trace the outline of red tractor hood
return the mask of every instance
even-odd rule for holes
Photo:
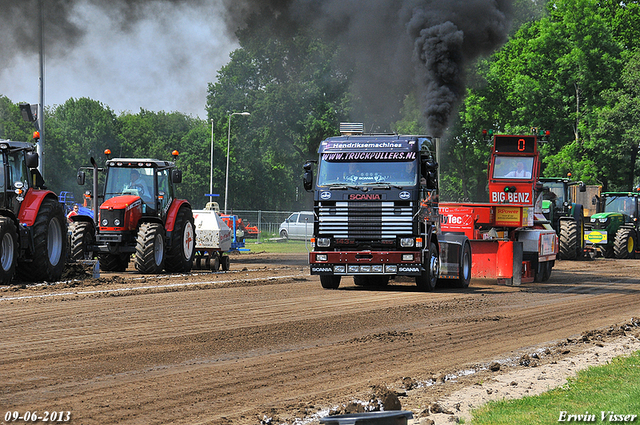
[[[104,202],[100,207],[100,209],[130,209],[142,203],[140,196],[130,195],[123,195],[121,196],[113,197]]]

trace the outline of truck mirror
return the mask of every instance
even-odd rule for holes
[[[580,182],[579,185],[579,192],[586,192],[586,184],[584,182]]]
[[[313,174],[312,167],[311,163],[308,162],[303,165],[304,170],[303,179],[303,183],[304,189],[309,192],[312,188],[313,184]]]
[[[35,152],[27,152],[25,156],[25,161],[28,168],[37,168],[38,166],[39,161],[39,157],[37,153]]]
[[[182,174],[181,170],[177,169],[173,169],[171,172],[171,176],[173,184],[174,183],[181,183],[182,181]]]
[[[85,183],[85,172],[83,171],[78,171],[77,174],[77,181],[78,185],[84,185]]]

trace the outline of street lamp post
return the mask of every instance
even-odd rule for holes
[[[212,195],[213,193],[213,183],[214,161],[214,121],[215,120],[211,119],[211,142],[210,163],[210,179],[209,194]]]
[[[243,112],[239,113],[235,112],[228,115],[228,142],[227,151],[226,166],[225,189],[225,195],[224,214],[227,214],[228,188],[229,166],[230,141],[230,120],[233,115],[240,115],[247,116],[251,114],[248,112]]]

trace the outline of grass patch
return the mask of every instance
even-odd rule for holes
[[[245,239],[245,248],[251,249],[251,252],[283,253],[307,253],[307,248],[311,250],[310,242],[307,242],[305,247],[305,241],[292,240],[280,241],[270,241],[266,238],[261,237],[259,245],[256,243],[258,239]]]
[[[554,424],[566,422],[591,423],[640,423],[640,352],[635,352],[631,356],[614,358],[608,365],[590,368],[579,372],[575,378],[570,378],[566,385],[537,396],[533,396],[515,400],[491,402],[472,412],[472,421],[473,425],[528,424]],[[623,416],[614,422],[610,420],[609,414],[622,415],[637,415],[634,419],[628,418],[625,422]],[[584,415],[587,413],[596,417],[578,420],[568,415]],[[603,411],[606,416],[603,420],[601,415]],[[562,421],[562,412],[566,412]]]

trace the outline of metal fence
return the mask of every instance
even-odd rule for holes
[[[243,219],[244,224],[248,226],[256,226],[259,231],[259,238],[264,238],[274,236],[278,236],[278,229],[281,223],[293,213],[293,211],[273,211],[251,210],[233,210],[233,213]]]

